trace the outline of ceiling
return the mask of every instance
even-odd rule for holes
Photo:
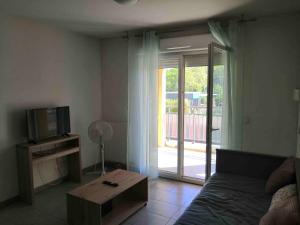
[[[119,5],[112,0],[14,0],[0,0],[0,11],[6,14],[31,18],[47,21],[72,30],[102,37],[113,36],[125,31],[130,30],[144,28],[199,21],[200,22],[213,17],[229,17],[244,14],[251,16],[259,16],[292,12],[300,10],[300,0],[196,0],[140,0],[136,5]]]

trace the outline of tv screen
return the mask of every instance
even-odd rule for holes
[[[70,131],[70,125],[69,106],[64,107],[51,108],[35,109],[27,110],[28,137],[29,141],[36,142],[52,137],[67,135]]]

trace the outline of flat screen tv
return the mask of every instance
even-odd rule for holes
[[[27,116],[28,136],[29,142],[37,142],[53,137],[69,135],[67,134],[70,133],[70,113],[69,106],[65,106],[63,107],[47,108],[35,109],[31,109],[26,111]]]

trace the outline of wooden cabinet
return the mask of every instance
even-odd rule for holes
[[[80,144],[80,139],[79,135],[72,134],[68,137],[63,137],[55,138],[45,141],[40,142],[36,144],[30,144],[26,143],[17,145],[17,161],[18,167],[19,189],[19,194],[22,200],[28,203],[32,204],[34,201],[34,195],[33,172],[33,165],[46,161],[62,157],[67,157],[68,169],[68,178],[73,181],[80,182],[82,175],[81,167]]]

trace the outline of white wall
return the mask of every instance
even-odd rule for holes
[[[300,54],[300,32],[298,28],[300,27],[300,15],[290,15],[286,16],[277,16],[266,18],[260,18],[255,22],[247,24],[246,35],[245,68],[244,96],[245,106],[245,123],[243,146],[244,151],[258,152],[260,153],[280,155],[295,155],[296,149],[298,103],[293,101],[292,94],[293,89],[300,86],[300,66],[299,62]],[[103,119],[114,121],[126,121],[127,115],[127,44],[126,40],[120,39],[107,39],[102,41],[102,74],[103,78],[102,87]],[[108,158],[117,162],[126,155],[124,148],[120,151],[118,147],[114,147],[110,152]]]
[[[300,15],[292,15],[267,18],[261,18],[256,22],[247,24],[246,43],[247,47],[245,57],[246,66],[245,69],[245,121],[246,123],[244,133],[244,150],[270,154],[283,155],[287,156],[291,155],[295,155],[296,147],[298,103],[293,100],[293,89],[300,86],[300,65],[299,61],[300,57],[300,29]]]
[[[100,46],[100,41],[94,39],[29,20],[1,17],[0,27],[1,31],[0,36],[0,157],[0,202],[18,194],[17,172],[15,144],[26,140],[25,109],[35,107],[69,105],[71,112],[71,132],[80,134],[82,139],[82,156],[83,168],[94,163],[95,147],[87,138],[87,129],[90,122],[101,117]],[[39,182],[48,181],[56,177],[57,173],[54,162],[46,164],[41,164],[40,168],[35,168],[35,178],[38,180],[37,169],[43,177]]]
[[[101,60],[102,92],[102,119],[109,122],[112,124],[114,131],[114,135],[112,140],[106,143],[105,156],[107,160],[126,163],[127,139],[127,122],[128,100],[128,51],[127,40],[122,38],[114,38],[110,39],[105,39],[101,40]]]

